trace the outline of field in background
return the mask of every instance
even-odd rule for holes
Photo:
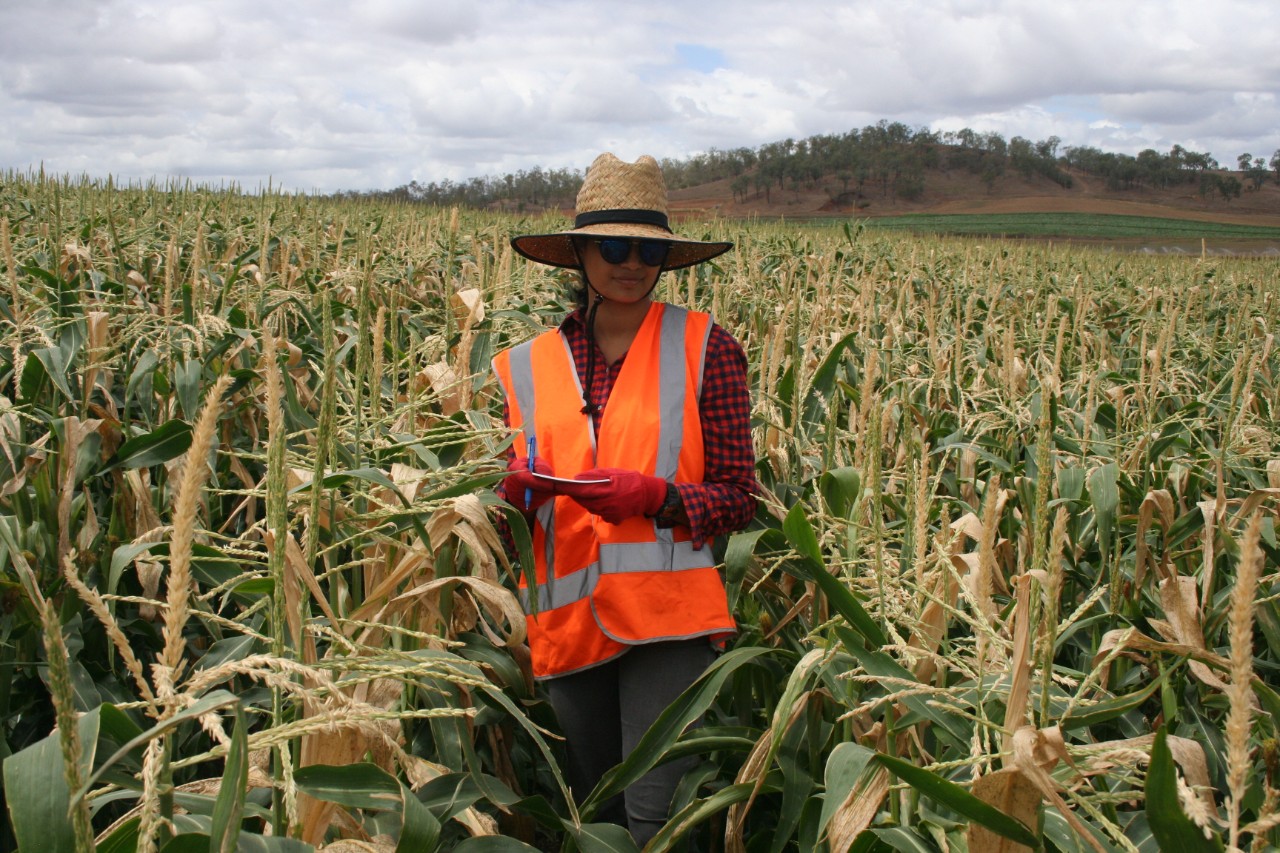
[[[1138,240],[1155,243],[1172,240],[1204,240],[1216,242],[1226,240],[1272,241],[1280,247],[1280,227],[1276,227],[1112,214],[1058,213],[1022,213],[1018,214],[911,214],[867,220],[868,226],[889,230],[957,235],[1056,238],[1088,238],[1102,240]]]
[[[684,221],[682,230],[737,243],[721,263],[663,277],[666,300],[710,311],[748,350],[763,501],[753,526],[720,547],[741,636],[610,780],[574,801],[563,790],[554,720],[529,681],[512,573],[491,523],[499,513],[524,528],[493,494],[507,441],[488,364],[493,353],[554,324],[569,302],[561,277],[513,257],[506,238],[563,223],[364,202],[214,193],[172,185],[129,190],[9,176],[0,179],[0,444],[0,722],[10,849],[155,849],[161,843],[285,850],[357,839],[376,849],[627,849],[620,830],[591,820],[601,802],[667,753],[697,754],[657,850],[688,841],[697,849],[1010,850],[1013,840],[1057,851],[1199,849],[1270,844],[1280,799],[1275,776],[1280,642],[1275,521],[1280,480],[1274,263],[1254,259],[1151,257],[1037,243],[894,234],[872,226]],[[1046,230],[1080,224],[1057,215]]]

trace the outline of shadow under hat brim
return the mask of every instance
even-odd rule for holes
[[[732,242],[710,242],[685,240],[657,226],[631,223],[602,223],[574,230],[549,234],[517,236],[511,239],[512,248],[522,256],[536,262],[557,267],[580,269],[581,265],[573,244],[574,237],[624,237],[665,240],[672,245],[662,270],[674,270],[695,265],[722,255],[733,247]]]

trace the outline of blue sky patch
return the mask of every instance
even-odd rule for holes
[[[709,73],[719,68],[726,66],[724,55],[720,50],[701,45],[687,44],[675,44],[677,55],[682,65],[698,72]]]

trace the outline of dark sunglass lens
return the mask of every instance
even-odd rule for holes
[[[671,245],[665,241],[653,240],[640,240],[639,245],[641,262],[648,266],[659,266],[665,261]]]
[[[626,239],[599,239],[597,243],[602,259],[611,264],[620,264],[625,262],[629,256],[631,249],[631,241]]]

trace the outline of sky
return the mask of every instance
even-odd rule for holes
[[[132,182],[178,178],[253,191],[270,185],[297,192],[363,191],[545,168],[583,169],[602,150],[629,160],[647,152],[661,159],[849,131],[884,120],[942,132],[964,128],[1132,154],[1180,145],[1232,166],[1243,152],[1269,159],[1280,147],[1280,6],[1273,0],[794,0],[354,0],[0,0],[0,172],[35,170]]]

